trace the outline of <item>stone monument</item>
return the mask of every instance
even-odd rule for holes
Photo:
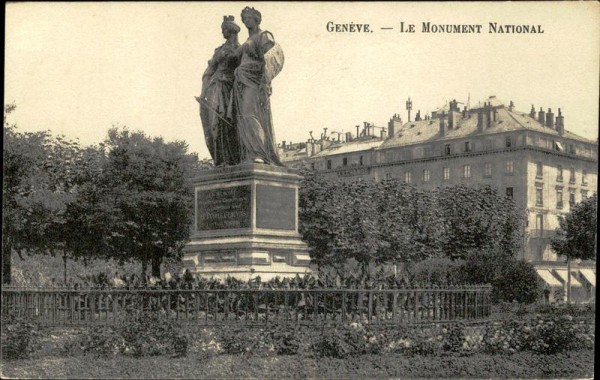
[[[223,277],[230,276],[245,280],[258,276],[265,280],[278,276],[287,277],[310,272],[308,248],[298,234],[298,190],[301,177],[296,171],[283,167],[277,154],[270,107],[271,81],[282,70],[284,59],[283,52],[271,33],[260,29],[261,13],[247,6],[242,12],[242,21],[248,29],[249,38],[243,45],[237,43],[238,28],[232,16],[225,16],[222,27],[225,44],[217,48],[203,77],[202,94],[196,98],[200,105],[200,114],[207,145],[217,167],[194,179],[195,215],[191,240],[184,249],[184,263],[190,272],[206,276]]]

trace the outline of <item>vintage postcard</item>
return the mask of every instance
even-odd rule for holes
[[[315,377],[592,377],[594,349],[573,344],[582,353],[539,347],[594,339],[594,325],[584,318],[595,313],[595,245],[591,254],[557,253],[555,239],[561,219],[597,195],[600,58],[600,6],[595,2],[413,2],[399,3],[377,2],[6,2],[4,74],[5,131],[41,132],[78,141],[81,146],[99,146],[114,126],[187,144],[187,150],[216,165],[205,178],[194,181],[194,228],[178,268],[200,276],[254,282],[259,274],[264,282],[316,272],[311,239],[303,237],[298,212],[300,179],[297,169],[311,169],[336,182],[397,180],[412,188],[429,190],[464,185],[489,185],[524,212],[515,259],[528,264],[540,285],[536,306],[572,332],[562,343],[529,340],[515,348],[508,342],[484,334],[494,314],[514,313],[512,320],[546,318],[517,306],[517,295],[501,306],[491,306],[492,288],[444,288],[441,284],[404,293],[396,286],[374,286],[364,295],[365,281],[347,287],[348,293],[272,293],[264,298],[225,298],[200,292],[177,293],[175,310],[167,289],[154,297],[156,309],[203,318],[205,345],[191,343],[198,335],[181,338],[201,353],[205,369],[182,357],[171,358],[160,351],[156,372],[148,371],[153,361],[130,363],[120,357],[102,358],[103,368],[83,365],[80,357],[45,347],[27,361],[3,360],[2,377],[90,378]],[[77,320],[77,329],[93,328],[87,322],[117,314],[117,307],[126,308],[129,297],[101,293],[52,293],[52,301],[16,289],[3,290],[3,308],[44,317],[48,325],[69,337],[75,333],[64,326]],[[440,354],[432,346],[437,334],[428,341],[409,334],[397,340],[361,330],[376,321],[394,329],[405,314],[413,322],[439,328]],[[321,337],[281,338],[288,330],[268,325],[274,308],[323,332]],[[347,339],[359,329],[366,346],[356,359],[341,342],[331,356],[324,345]],[[235,336],[212,337],[232,312],[247,336],[238,344]],[[13,273],[18,270],[17,282],[33,267],[13,252]],[[449,349],[470,372],[440,361]],[[157,281],[166,274],[160,260],[146,263]],[[468,323],[455,338],[440,323]],[[336,358],[326,362],[299,351],[305,342],[309,350]],[[408,352],[431,369],[410,370]],[[566,302],[582,313],[563,321]],[[264,342],[268,355],[255,346],[242,347],[246,341]],[[347,323],[328,332],[322,329],[334,320]],[[347,317],[353,301],[358,319]],[[271,347],[261,336],[279,337]],[[331,283],[342,288],[343,273]],[[44,337],[47,346],[61,339]],[[400,278],[396,261],[391,275]],[[509,367],[513,348],[517,364]],[[38,289],[43,283],[26,283]]]

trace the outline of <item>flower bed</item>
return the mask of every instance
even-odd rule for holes
[[[177,321],[153,314],[124,314],[112,325],[83,329],[63,343],[63,353],[72,356],[90,354],[101,357],[131,356],[136,357],[168,355],[175,356],[189,355],[203,359],[223,354],[268,357],[291,355],[316,358],[334,358],[343,359],[372,354],[399,354],[404,356],[429,355],[443,356],[448,355],[470,356],[476,354],[512,354],[518,352],[530,352],[553,355],[569,351],[594,350],[595,327],[593,318],[577,319],[560,311],[501,321],[493,321],[477,325],[468,325],[461,323],[415,326],[382,326],[355,322],[343,325],[325,324],[318,326],[278,324],[260,327],[225,326],[217,328],[196,328],[180,325]],[[14,347],[13,351],[31,352],[33,346],[27,322],[12,318],[3,325],[2,340],[4,348]]]

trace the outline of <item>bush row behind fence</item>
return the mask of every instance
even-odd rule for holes
[[[288,323],[312,324],[330,321],[342,323],[356,321],[378,324],[409,324],[465,320],[476,321],[490,317],[491,304],[490,300],[491,286],[473,286],[464,288],[442,289],[347,290],[284,290],[122,290],[74,290],[70,289],[8,290],[2,290],[2,312],[25,317],[31,317],[45,325],[80,325],[109,323],[125,312],[155,312],[183,322],[205,325],[217,325],[225,323],[251,324]]]

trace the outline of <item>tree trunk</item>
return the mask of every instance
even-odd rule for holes
[[[567,303],[570,303],[571,301],[571,259],[569,258],[567,258]]]
[[[147,260],[142,260],[142,265],[141,282],[142,284],[146,284],[147,263]]]
[[[152,258],[151,267],[151,274],[153,277],[160,278],[161,276],[161,269],[162,257],[158,256],[156,256]]]
[[[66,253],[63,253],[63,265],[64,283],[66,286],[67,282],[67,257]]]
[[[11,281],[11,269],[12,263],[11,259],[12,247],[10,243],[8,238],[5,236],[3,243],[2,252],[2,284],[6,285],[10,285]]]

